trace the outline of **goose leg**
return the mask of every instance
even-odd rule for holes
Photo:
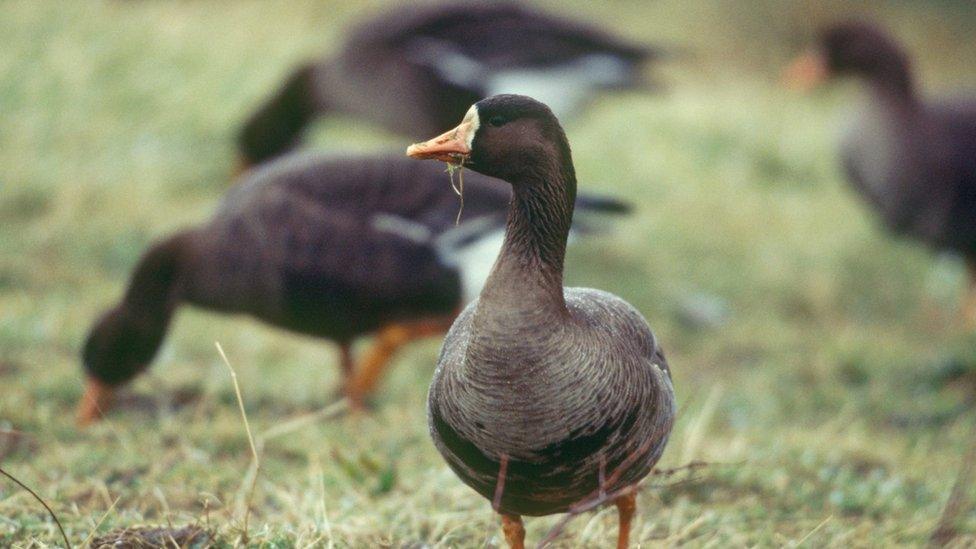
[[[351,344],[347,342],[340,343],[340,365],[345,381],[349,380],[354,371],[354,361],[351,349]]]
[[[618,511],[619,523],[618,541],[617,545],[618,549],[627,549],[629,546],[629,541],[632,519],[636,510],[636,492],[632,491],[619,497],[614,501]]]
[[[85,391],[79,403],[76,414],[76,422],[79,427],[85,427],[94,423],[101,419],[104,412],[111,407],[114,391],[111,386],[100,381],[93,377],[88,377]]]
[[[504,535],[510,549],[524,549],[524,545],[525,531],[521,516],[516,515],[502,514],[502,527]]]
[[[976,258],[967,258],[968,284],[967,293],[962,308],[962,314],[966,327],[970,329],[976,330]]]
[[[373,390],[394,355],[401,347],[414,340],[444,333],[450,326],[453,321],[452,317],[396,324],[390,325],[380,330],[376,337],[376,341],[358,368],[348,380],[346,387],[346,395],[353,407],[362,407],[365,399]]]

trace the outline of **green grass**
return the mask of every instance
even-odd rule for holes
[[[622,94],[603,98],[567,126],[582,187],[633,199],[639,210],[609,233],[574,247],[568,260],[568,283],[604,288],[623,296],[644,313],[668,350],[682,411],[661,467],[701,460],[714,462],[689,482],[643,490],[633,538],[644,545],[741,546],[858,546],[921,545],[933,527],[953,481],[970,423],[965,391],[928,384],[943,358],[973,347],[954,317],[964,281],[960,265],[885,235],[843,182],[836,163],[834,137],[857,90],[845,85],[804,98],[778,88],[778,71],[816,23],[867,9],[838,2],[625,2],[605,5],[576,1],[551,5],[642,40],[679,43],[699,53],[662,71],[671,85],[665,96]],[[251,455],[229,376],[213,345],[221,341],[240,377],[248,414],[256,436],[329,404],[338,386],[334,346],[272,329],[252,320],[183,309],[151,372],[133,383],[119,409],[104,423],[79,433],[71,412],[80,391],[79,347],[93,318],[117,298],[138,255],[152,239],[207,217],[229,185],[234,132],[244,116],[295,62],[331,49],[345,25],[383,2],[99,2],[7,1],[0,19],[0,282],[0,463],[50,501],[76,545],[92,532],[141,525],[208,523],[228,545],[240,534],[239,500],[246,491]],[[498,546],[502,535],[488,504],[458,481],[439,458],[425,433],[424,399],[440,342],[414,344],[396,360],[372,415],[312,422],[265,443],[249,531],[253,546]],[[975,85],[976,13],[969,1],[877,4],[873,12],[918,52],[917,64],[928,90],[944,91]],[[0,545],[35,548],[59,543],[54,525],[28,495],[0,481]],[[347,119],[317,125],[310,146],[320,149],[402,150],[406,141]],[[605,546],[616,533],[616,513],[608,509],[578,517],[560,539],[558,546]],[[724,301],[729,319],[717,327],[694,328],[681,321],[683,309],[704,295]],[[529,542],[539,540],[559,517],[528,520]],[[976,542],[976,513],[960,521],[970,543]]]

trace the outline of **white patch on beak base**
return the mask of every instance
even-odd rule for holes
[[[476,133],[480,126],[480,119],[476,105],[472,105],[467,112],[462,120],[462,124],[469,123],[468,133],[465,137],[465,142],[469,151],[471,150],[473,140]]]

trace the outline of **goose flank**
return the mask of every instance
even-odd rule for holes
[[[463,222],[456,226],[458,197],[443,193],[444,170],[395,155],[333,157],[318,155],[298,155],[267,164],[229,191],[212,220],[164,239],[148,249],[136,267],[124,297],[93,325],[81,354],[89,383],[77,415],[81,425],[96,420],[109,406],[113,391],[147,367],[163,341],[173,314],[182,303],[220,312],[247,314],[284,329],[332,340],[340,345],[345,394],[358,406],[372,390],[395,352],[413,339],[443,334],[463,305],[477,294],[487,274],[487,263],[500,245],[508,194],[503,182],[476,174],[465,176]],[[624,213],[628,206],[609,197],[581,197],[581,208],[592,212]],[[375,342],[359,361],[354,360],[350,348],[354,338],[375,333]]]
[[[428,396],[429,429],[438,450],[460,479],[490,501],[502,516],[506,537],[511,547],[523,547],[525,537],[520,516],[560,513],[601,494],[632,487],[648,474],[664,450],[675,414],[675,401],[667,361],[646,322],[638,312],[620,298],[600,290],[562,287],[562,276],[566,241],[573,215],[576,180],[568,142],[553,112],[543,104],[522,95],[497,95],[474,104],[458,127],[430,141],[409,147],[408,156],[456,162],[463,158],[471,169],[509,182],[512,188],[504,243],[480,296],[459,314],[445,340]],[[632,490],[616,499],[620,517],[619,547],[627,547],[634,497]]]

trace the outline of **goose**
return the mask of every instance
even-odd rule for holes
[[[833,77],[854,76],[866,84],[868,98],[846,132],[841,144],[843,166],[849,181],[866,202],[878,212],[886,227],[894,233],[912,237],[937,249],[957,253],[966,260],[969,276],[969,292],[961,311],[970,324],[976,324],[976,95],[957,100],[925,101],[916,85],[907,53],[890,35],[873,24],[859,21],[847,21],[829,26],[821,31],[815,49],[797,58],[787,71],[787,78],[795,87],[809,89]]]
[[[470,104],[483,97],[503,92],[529,93],[546,99],[564,115],[573,112],[588,98],[601,89],[652,87],[638,74],[643,63],[661,54],[659,50],[631,43],[602,31],[598,27],[545,13],[514,2],[449,2],[424,5],[410,5],[391,9],[356,26],[335,56],[299,66],[284,82],[245,122],[237,140],[242,170],[281,154],[296,145],[304,128],[315,118],[330,112],[363,118],[387,129],[416,139],[431,134],[458,120]]]
[[[868,91],[866,105],[848,129],[841,144],[841,156],[848,179],[865,201],[879,213],[886,227],[896,234],[914,238],[936,249],[951,251],[962,256],[966,262],[969,276],[968,294],[960,310],[966,323],[976,327],[976,96],[953,100],[925,101],[915,82],[908,54],[896,40],[878,26],[862,21],[844,21],[821,30],[814,50],[798,57],[786,72],[787,80],[799,89],[810,89],[833,77],[856,77],[865,83]],[[953,490],[931,539],[933,545],[944,546],[956,535],[954,522],[964,509],[959,503],[961,494],[970,489],[976,457],[975,437],[964,459]]]
[[[278,327],[335,341],[339,344],[345,393],[354,405],[361,405],[398,349],[414,339],[443,334],[463,304],[476,297],[501,244],[507,193],[504,183],[475,173],[464,177],[464,206],[458,225],[458,198],[441,193],[444,172],[435,166],[421,165],[398,154],[336,156],[317,154],[298,154],[261,166],[230,190],[210,221],[173,234],[152,245],[138,262],[123,298],[94,323],[81,352],[88,385],[76,415],[81,426],[96,420],[109,408],[113,392],[148,366],[161,344],[177,307],[186,303],[218,312],[247,314]],[[609,197],[580,196],[580,208],[591,213],[623,214],[630,206]],[[374,333],[376,341],[357,364],[349,347],[357,337]],[[582,222],[575,227],[582,233],[589,227]]]
[[[521,517],[564,513],[598,497],[613,497],[619,516],[618,548],[628,546],[630,525],[636,506],[634,486],[649,473],[663,452],[675,417],[675,398],[668,364],[659,344],[641,314],[621,298],[597,289],[562,287],[564,253],[573,216],[576,179],[569,144],[555,114],[543,103],[522,95],[502,94],[474,103],[456,129],[407,149],[408,156],[462,164],[477,172],[506,181],[512,188],[503,244],[480,295],[459,314],[445,338],[428,394],[429,430],[438,451],[461,480],[491,502],[502,518],[504,535],[510,547],[523,548],[525,533]]]

